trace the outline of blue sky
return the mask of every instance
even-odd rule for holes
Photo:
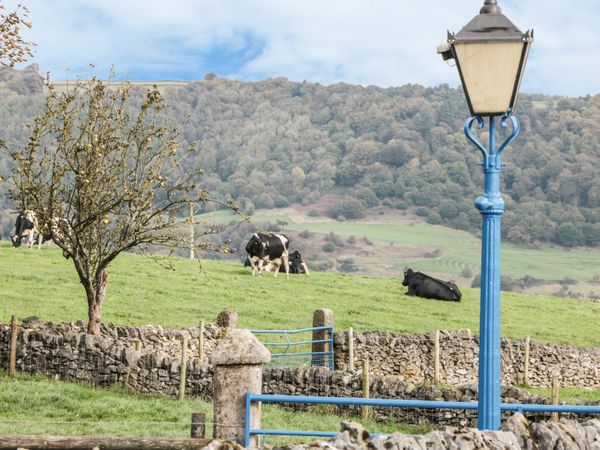
[[[198,80],[211,71],[220,76],[250,81],[282,76],[294,81],[307,81],[328,84],[340,82],[387,87],[413,83],[433,86],[443,83],[459,86],[457,71],[441,61],[435,51],[437,44],[446,40],[446,30],[458,31],[478,12],[483,0],[306,0],[0,0],[9,9],[22,1],[30,8],[33,27],[25,36],[38,44],[32,63],[39,64],[41,73],[49,72],[54,80],[95,75],[105,79],[112,65],[119,79],[144,80]],[[558,0],[499,0],[503,13],[524,31],[533,28],[535,37],[522,88],[524,92],[576,96],[600,94],[600,5],[597,0],[580,0],[575,3]]]

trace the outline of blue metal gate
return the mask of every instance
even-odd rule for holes
[[[256,335],[264,334],[269,335],[270,342],[261,341],[271,352],[272,362],[265,367],[297,367],[301,365],[323,366],[328,367],[333,371],[333,327],[329,326],[323,326],[292,330],[249,330]],[[313,331],[325,331],[326,339],[313,339]],[[311,333],[310,339],[293,340],[293,338],[304,333]],[[325,344],[325,351],[313,351],[313,344]]]
[[[251,417],[251,410],[250,406],[252,402],[275,403],[294,403],[379,406],[413,408],[478,410],[478,402],[454,402],[410,400],[396,400],[338,397],[298,396],[254,394],[247,392],[246,397],[246,407],[244,445],[247,449],[250,444],[250,437],[256,435],[283,435],[332,437],[339,434],[338,432],[259,429],[250,429]],[[523,412],[527,411],[534,412],[552,412],[594,414],[600,414],[600,406],[560,405],[518,404],[501,404],[499,408],[503,411]]]

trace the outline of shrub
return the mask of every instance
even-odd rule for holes
[[[442,220],[438,212],[434,210],[433,209],[427,218],[427,223],[435,225],[441,224],[442,222]]]
[[[330,217],[335,218],[342,216],[347,219],[356,219],[364,217],[365,212],[365,208],[363,203],[359,200],[351,198],[342,198],[334,203],[330,210]]]
[[[333,252],[335,250],[335,246],[332,242],[328,242],[324,244],[322,248],[323,251],[329,253]]]
[[[284,197],[279,197],[274,200],[274,206],[277,208],[284,208],[289,206],[290,204],[290,202]]]
[[[429,208],[421,206],[421,207],[416,208],[416,211],[415,211],[418,216],[424,217],[428,217],[429,213]]]
[[[312,209],[308,211],[307,215],[310,217],[318,217],[320,215],[318,211],[314,209]]]
[[[346,273],[350,273],[358,271],[358,268],[352,258],[345,258],[347,259],[342,259],[338,260],[339,266],[339,270],[342,272]]]
[[[274,208],[275,204],[272,198],[269,194],[265,193],[259,195],[256,200],[255,205],[258,208],[262,208],[269,209]]]
[[[330,232],[325,238],[325,240],[334,244],[335,246],[340,247],[344,247],[345,243],[342,237],[332,232]]]

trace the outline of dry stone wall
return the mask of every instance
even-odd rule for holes
[[[205,327],[204,338],[205,357],[202,361],[197,357],[198,329],[170,330],[154,326],[136,327],[102,326],[101,334],[97,336],[86,334],[84,323],[68,324],[55,324],[33,320],[25,320],[19,330],[16,362],[17,370],[29,373],[40,373],[62,380],[87,383],[97,386],[102,386],[120,383],[125,384],[140,392],[173,395],[177,395],[179,384],[179,372],[181,361],[181,337],[183,332],[191,336],[188,352],[186,391],[206,399],[212,398],[212,368],[208,363],[208,357],[224,333],[224,329],[211,325]],[[10,325],[0,325],[0,367],[8,368],[10,336]]]
[[[41,373],[57,379],[100,385],[124,384],[139,392],[177,396],[179,386],[182,334],[187,334],[189,343],[187,365],[186,394],[211,401],[213,392],[213,368],[209,362],[212,352],[227,330],[212,324],[204,328],[204,359],[198,357],[198,329],[170,330],[152,326],[135,327],[102,326],[101,335],[95,336],[86,333],[83,323],[69,324],[56,324],[27,319],[19,328],[16,365],[19,372]],[[440,389],[419,381],[419,377],[426,380],[430,373],[421,368],[430,366],[425,344],[413,338],[385,333],[367,333],[356,337],[357,361],[366,354],[363,345],[371,346],[370,358],[375,368],[387,367],[388,372],[400,371],[400,375],[391,375],[379,372],[371,376],[370,386],[371,398],[383,398],[458,401],[475,401],[477,396],[475,384],[469,382],[452,389]],[[275,394],[362,397],[361,372],[332,371],[325,367],[304,367],[294,369],[265,369],[263,377],[263,393]],[[374,418],[386,420],[391,417],[409,423],[434,423],[438,426],[476,426],[475,413],[455,410],[411,410],[396,408],[376,408],[373,412]],[[534,397],[516,388],[503,388],[503,403],[547,403],[546,399]],[[0,324],[0,368],[7,369],[10,341],[10,326]],[[336,337],[338,361],[343,356],[345,333],[338,333]],[[337,411],[349,414],[360,414],[358,407],[338,407]],[[449,339],[445,343],[457,358],[465,358],[463,351],[449,345]],[[383,353],[387,347],[390,361],[384,365]],[[588,355],[580,358],[593,364],[594,358]],[[444,368],[460,368],[460,364],[451,365],[447,362]],[[413,368],[413,372],[401,371],[405,367]],[[307,406],[287,405],[291,408],[304,408]],[[574,355],[579,355],[579,349],[572,349]],[[552,354],[553,347],[549,347],[548,354]]]
[[[361,361],[368,358],[371,372],[383,375],[396,375],[414,383],[423,383],[434,379],[434,334],[398,334],[383,332],[368,332],[366,333],[354,333],[354,366],[359,367]],[[600,388],[600,349],[583,349],[568,345],[547,345],[531,342],[529,361],[529,384],[538,387],[550,386],[552,377],[557,376],[561,387]],[[470,330],[460,330],[456,332],[440,332],[440,383],[454,385],[474,383],[477,377],[479,346],[478,336],[472,336]],[[502,385],[515,385],[524,382],[524,341],[501,340],[502,378]],[[334,341],[335,361],[336,368],[348,363],[348,332],[336,332]]]
[[[188,351],[186,393],[211,401],[213,389],[213,369],[208,361],[213,349],[225,333],[226,329],[213,325],[206,326],[204,334],[205,354],[203,361],[198,358],[198,330],[192,328],[184,330],[167,330],[160,327],[127,327],[103,326],[101,336],[86,335],[83,324],[53,324],[30,320],[22,324],[18,339],[17,369],[24,372],[39,373],[69,381],[85,382],[95,385],[125,384],[140,392],[165,394],[175,396],[178,391],[182,333],[189,334],[190,347]],[[309,395],[347,397],[362,397],[361,372],[331,371],[324,367],[301,367],[296,369],[265,369],[263,380],[263,392],[274,394]],[[399,376],[381,375],[372,376],[370,386],[371,396],[375,398],[387,398],[454,401],[472,401],[476,399],[476,387],[470,383],[455,389],[441,389],[413,382],[405,373]],[[410,423],[426,422],[447,425],[466,426],[475,424],[475,412],[444,410],[413,410],[382,408],[373,410],[374,417],[382,420],[391,417]],[[546,401],[513,388],[503,390],[503,401],[508,402],[537,403]],[[7,325],[0,325],[0,365],[7,367],[10,329]],[[341,406],[337,411],[349,414],[360,414],[359,408]],[[296,405],[288,405],[293,408],[306,408]],[[407,347],[413,352],[416,347]]]

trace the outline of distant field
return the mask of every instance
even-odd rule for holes
[[[420,270],[448,274],[459,278],[464,269],[469,268],[474,274],[480,271],[480,239],[466,232],[423,223],[390,223],[345,222],[329,221],[319,222],[298,216],[280,215],[275,214],[263,215],[260,211],[253,217],[257,221],[270,221],[283,220],[287,222],[286,229],[301,231],[305,230],[324,234],[332,232],[342,236],[354,235],[358,238],[365,236],[374,242],[380,244],[400,246],[404,245],[425,247],[430,253],[439,248],[440,256],[435,258],[398,257],[378,262],[387,265],[397,273],[407,266]],[[596,249],[566,249],[551,247],[530,249],[503,242],[501,252],[502,275],[520,279],[526,275],[544,280],[563,280],[567,278],[584,282],[590,282],[596,274],[600,274],[600,251]],[[210,215],[216,220],[226,221],[233,217],[230,212],[220,211]]]
[[[131,254],[122,254],[110,269],[110,277],[103,317],[104,322],[136,325],[155,324],[173,328],[197,325],[199,320],[213,321],[223,308],[238,311],[240,326],[260,329],[301,328],[311,325],[313,311],[318,308],[331,308],[335,314],[335,329],[343,330],[352,325],[357,331],[377,330],[395,332],[427,332],[437,329],[454,330],[467,327],[477,333],[479,318],[479,290],[462,287],[464,300],[460,303],[434,301],[404,296],[405,289],[398,278],[325,273],[313,273],[309,276],[273,277],[269,273],[260,278],[253,278],[247,269],[236,263],[204,261],[202,273],[197,262],[183,259],[176,260],[176,271],[165,270],[146,258]],[[65,260],[56,248],[46,247],[41,250],[13,249],[6,243],[0,243],[0,322],[7,323],[13,313],[21,318],[34,315],[46,320],[69,322],[88,318],[84,293],[70,261]],[[546,296],[502,293],[502,336],[520,340],[526,335],[539,342],[572,344],[585,347],[600,347],[600,303],[562,299]]]

